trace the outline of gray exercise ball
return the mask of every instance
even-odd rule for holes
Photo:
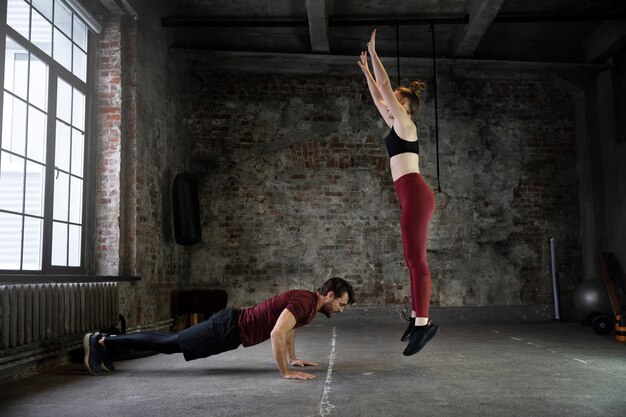
[[[578,319],[582,321],[589,321],[591,314],[597,314],[610,315],[612,311],[610,300],[606,289],[602,281],[597,279],[590,279],[581,282],[578,286],[574,294],[574,303]]]

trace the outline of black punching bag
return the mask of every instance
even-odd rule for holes
[[[197,243],[201,241],[201,231],[199,211],[198,186],[196,178],[187,172],[176,175],[173,184],[172,196],[173,200],[173,209],[175,240],[178,244],[187,245]]]

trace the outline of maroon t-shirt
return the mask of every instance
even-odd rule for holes
[[[245,348],[262,342],[270,338],[271,332],[284,309],[288,309],[294,316],[296,320],[296,327],[302,326],[311,322],[315,317],[317,305],[317,293],[305,290],[291,290],[280,294],[250,308],[243,310],[239,318],[238,322],[240,341]]]

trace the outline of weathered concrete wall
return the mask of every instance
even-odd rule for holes
[[[600,250],[615,252],[622,266],[626,268],[626,121],[624,117],[626,106],[626,49],[614,58],[615,66],[611,71],[606,71],[598,76],[599,106],[600,112],[600,131],[597,135],[602,145],[602,152],[605,199],[605,208],[607,240]]]
[[[185,124],[195,171],[201,179],[201,205],[204,242],[193,249],[191,285],[226,288],[232,305],[249,305],[283,289],[297,287],[313,288],[332,275],[345,276],[356,284],[360,304],[379,305],[408,303],[409,291],[399,231],[399,214],[382,139],[387,130],[372,104],[363,79],[349,76],[221,74],[209,71],[202,63],[196,63],[190,74],[189,112]],[[429,257],[433,279],[433,305],[458,306],[518,304],[550,304],[552,295],[550,275],[549,237],[557,238],[560,279],[566,302],[581,276],[575,160],[574,108],[571,96],[544,81],[449,80],[439,93],[440,119],[441,185],[452,196],[448,208],[437,210],[430,226]],[[432,90],[426,91],[423,108],[416,119],[421,140],[421,170],[430,186],[436,185],[433,101]]]

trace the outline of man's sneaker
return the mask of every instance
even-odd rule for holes
[[[112,372],[115,371],[115,365],[113,365],[113,359],[111,359],[111,356],[107,350],[105,348],[104,353],[102,357],[102,369],[103,369],[108,372]]]
[[[102,366],[101,366],[103,357],[104,349],[99,345],[98,341],[99,333],[87,333],[83,338],[83,346],[85,354],[84,359],[84,363],[86,367],[91,373],[95,375],[99,375],[102,371]]]
[[[409,356],[415,354],[421,350],[426,344],[429,340],[437,334],[438,330],[438,326],[429,321],[426,326],[414,326],[414,329],[409,333],[408,338],[409,342],[403,353],[405,356]]]
[[[102,369],[109,372],[115,371],[115,367],[112,361],[110,354],[105,350],[105,351],[103,355],[103,361],[101,365]]]
[[[408,340],[409,339],[407,339],[412,330],[414,329],[415,325],[415,319],[413,318],[407,318],[408,322],[408,326],[403,335],[401,338],[401,341],[404,342]]]
[[[110,372],[115,371],[115,367],[112,361],[111,355],[107,349],[103,349],[102,354],[102,362],[101,366],[103,370],[108,371]],[[105,337],[109,335],[103,334],[100,336]]]

